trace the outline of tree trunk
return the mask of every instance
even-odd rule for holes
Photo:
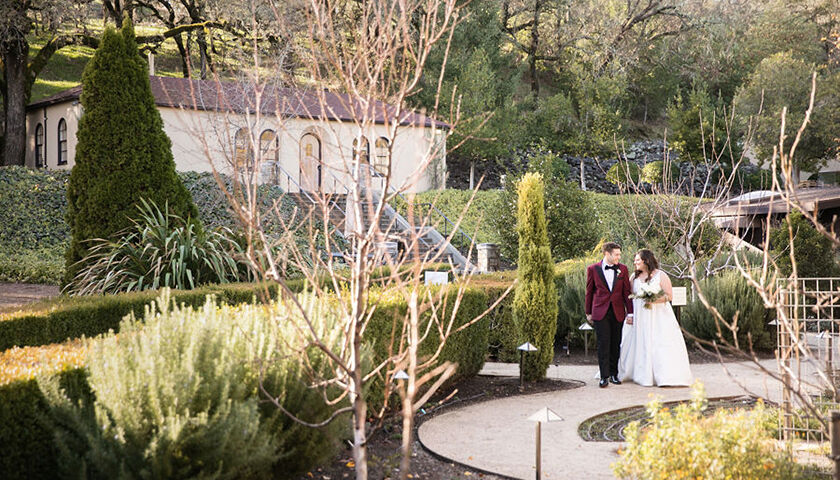
[[[471,159],[470,162],[470,169],[469,186],[470,190],[473,190],[474,188],[475,165],[475,161]]]
[[[173,40],[174,40],[178,49],[181,60],[182,66],[182,73],[184,78],[190,78],[190,71],[188,62],[187,58],[188,54],[186,49],[184,45],[183,38],[181,34],[173,35]]]
[[[414,417],[415,412],[414,405],[416,390],[418,345],[420,337],[419,328],[418,296],[416,288],[411,293],[409,307],[408,352],[408,377],[406,388],[403,393],[402,404],[403,427],[402,432],[402,455],[400,471],[400,480],[407,480],[410,474],[413,437]]]
[[[542,0],[535,0],[534,7],[534,15],[533,24],[531,30],[531,43],[529,49],[529,72],[531,79],[531,90],[535,99],[539,96],[539,85],[536,66],[539,41],[539,23],[540,11],[542,4]]]
[[[26,133],[26,104],[29,97],[29,89],[26,74],[26,64],[28,57],[28,44],[25,40],[19,41],[9,41],[4,45],[0,47],[0,58],[2,58],[5,88],[4,97],[4,138],[3,165],[24,165],[25,157]]]

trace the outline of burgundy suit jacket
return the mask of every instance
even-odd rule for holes
[[[608,310],[609,305],[612,305],[617,321],[622,322],[627,314],[633,313],[632,300],[628,297],[631,293],[631,286],[627,267],[619,263],[619,270],[614,280],[613,291],[609,289],[602,267],[602,260],[587,267],[587,278],[585,300],[585,313],[592,316],[592,321],[598,321],[604,318]]]

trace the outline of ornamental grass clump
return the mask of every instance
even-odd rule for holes
[[[61,458],[58,463],[64,476],[95,478],[269,478],[303,471],[331,454],[338,443],[341,421],[321,429],[305,428],[280,412],[261,390],[260,384],[283,409],[310,423],[324,421],[337,406],[326,406],[320,391],[308,387],[310,373],[329,367],[322,357],[299,339],[293,327],[300,311],[281,303],[267,305],[249,304],[217,307],[212,297],[199,309],[172,305],[166,289],[159,299],[147,308],[143,322],[127,316],[118,333],[95,341],[87,361],[88,383],[94,399],[86,404],[66,397],[54,378],[41,380],[41,387],[52,406]],[[306,293],[297,298],[320,330],[335,332],[336,316],[326,302]],[[324,335],[331,342],[336,336]]]
[[[121,232],[117,240],[105,239],[96,239],[89,243],[88,254],[80,264],[81,268],[66,289],[72,295],[107,294],[167,287],[183,290],[189,290],[205,284],[255,280],[255,276],[246,259],[244,249],[235,241],[233,233],[224,227],[210,232],[191,219],[184,219],[175,213],[165,204],[163,210],[142,198],[137,208],[139,214],[131,227]]]
[[[703,415],[707,402],[702,384],[697,382],[693,387],[691,402],[680,404],[672,410],[662,405],[661,401],[655,400],[648,405],[650,424],[643,429],[638,422],[632,422],[625,431],[627,445],[620,453],[621,459],[612,466],[618,478],[640,480],[665,479],[789,479],[800,478],[800,468],[783,452],[779,450],[771,433],[777,422],[776,417],[760,402],[751,410],[719,410],[708,416]]]

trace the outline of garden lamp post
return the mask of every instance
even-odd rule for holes
[[[541,424],[544,422],[562,421],[564,419],[550,409],[546,407],[543,408],[528,418],[528,420],[536,422],[536,445],[535,452],[536,480],[540,480],[541,476]]]
[[[585,340],[584,343],[585,353],[585,357],[588,357],[588,341],[589,333],[594,329],[589,323],[585,321],[577,328],[581,331],[583,331]]]
[[[524,361],[524,357],[525,353],[528,353],[538,351],[538,348],[528,342],[527,342],[517,347],[520,352],[519,372],[520,374],[520,390],[524,389],[523,367]]]

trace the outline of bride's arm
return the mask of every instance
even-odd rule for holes
[[[665,295],[661,298],[657,299],[655,303],[665,303],[671,301],[673,297],[673,293],[672,284],[670,279],[664,272],[660,271],[660,286]]]

